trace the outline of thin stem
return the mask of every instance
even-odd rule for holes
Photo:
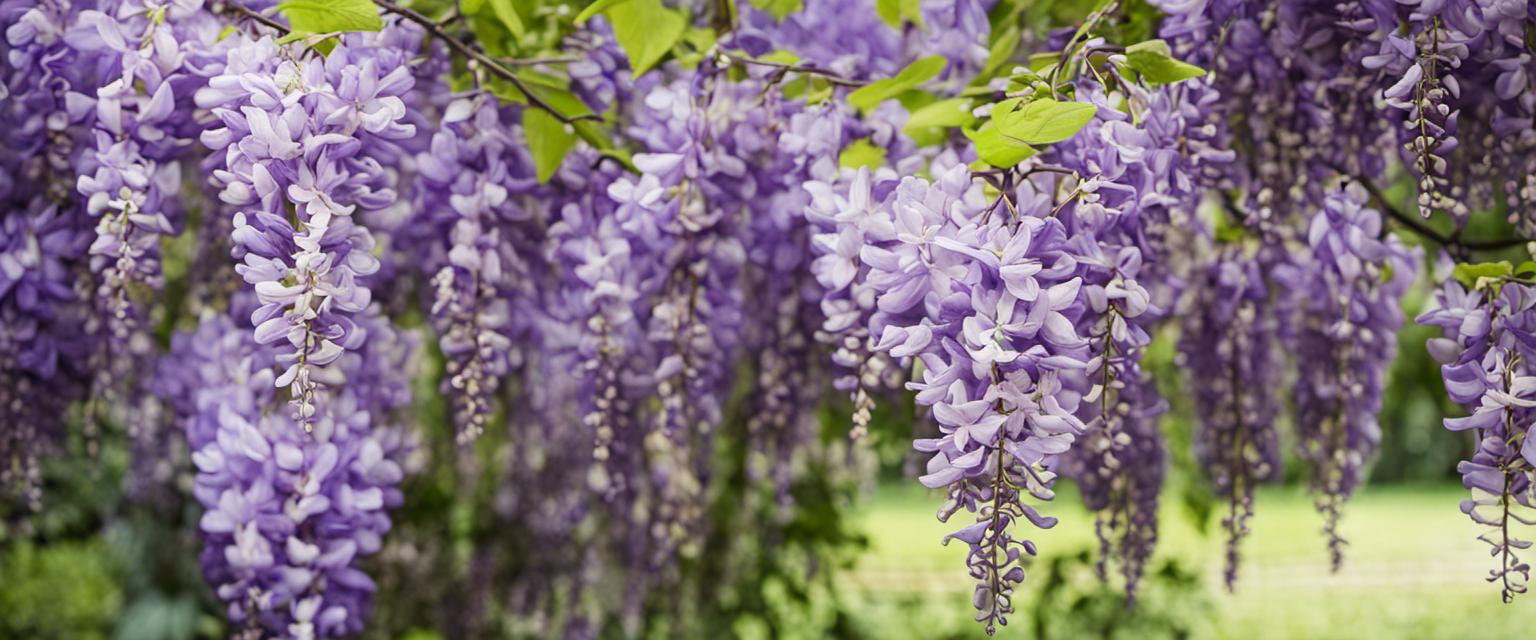
[[[510,83],[528,102],[530,106],[547,112],[563,123],[570,124],[584,120],[601,121],[600,117],[593,114],[570,116],[562,113],[537,95],[512,71],[492,57],[481,52],[449,34],[441,25],[424,15],[412,9],[384,0],[375,0],[375,4],[387,11],[398,15],[421,26],[456,52],[483,66],[494,74]]]
[[[758,66],[780,69],[786,71],[815,75],[823,78],[835,85],[849,87],[862,87],[868,83],[843,77],[831,71],[810,65],[782,63],[722,52],[719,55],[728,62],[732,64]]]
[[[224,2],[216,5],[215,10],[229,13],[233,13],[252,20],[286,35],[290,31],[288,27],[272,18],[255,11],[237,2]]]
[[[1475,251],[1499,250],[1524,245],[1528,241],[1520,237],[1489,240],[1471,240],[1460,238],[1458,233],[1447,236],[1426,225],[1421,220],[1403,212],[1393,205],[1380,188],[1368,179],[1345,175],[1362,185],[1376,202],[1377,206],[1393,219],[1409,230],[1425,238],[1445,246],[1453,246]]]
[[[553,56],[551,57],[515,59],[509,58],[499,58],[498,61],[507,66],[532,66],[544,64],[568,64],[577,62],[581,59],[572,57]]]

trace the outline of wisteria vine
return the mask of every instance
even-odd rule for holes
[[[913,405],[926,466],[916,480],[942,498],[937,518],[965,520],[941,542],[964,542],[976,619],[990,635],[1012,620],[1060,479],[1071,480],[1094,516],[1101,578],[1120,582],[1132,603],[1154,558],[1170,454],[1163,417],[1179,403],[1144,363],[1159,345],[1171,347],[1194,410],[1193,456],[1221,507],[1225,584],[1234,589],[1260,483],[1280,478],[1290,456],[1304,465],[1334,570],[1344,561],[1344,503],[1366,483],[1383,431],[1378,418],[1414,289],[1437,287],[1419,321],[1444,333],[1429,342],[1451,400],[1469,412],[1444,427],[1476,434],[1476,449],[1459,467],[1506,602],[1526,590],[1536,448],[1526,435],[1536,402],[1536,262],[1527,262],[1536,233],[1536,7],[1498,0],[1163,0],[1095,3],[1061,26],[1019,0],[936,2],[534,1],[0,0],[0,479],[16,522],[45,507],[43,456],[62,452],[77,428],[93,454],[104,427],[133,435],[135,463],[200,508],[201,569],[237,637],[343,637],[363,631],[379,584],[360,559],[387,575],[433,554],[460,562],[463,637],[488,634],[483,606],[527,616],[534,636],[644,636],[658,611],[682,620],[699,604],[674,596],[753,562],[709,557],[726,513],[753,512],[765,549],[790,538],[807,475],[847,472],[882,438],[876,412]],[[473,532],[467,549],[385,537],[413,485],[447,503],[450,526]],[[454,471],[413,480],[426,457]]]

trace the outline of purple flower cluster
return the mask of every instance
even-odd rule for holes
[[[876,210],[882,203],[874,195],[891,193],[898,181],[894,173],[887,171],[873,177],[867,169],[861,169],[851,179],[832,182],[807,181],[804,188],[811,194],[811,204],[804,209],[807,218],[820,232],[812,238],[818,254],[810,268],[822,290],[819,307],[822,320],[817,338],[833,349],[832,362],[844,371],[834,381],[835,388],[849,393],[854,404],[853,434],[856,439],[866,433],[874,406],[871,390],[880,387],[883,372],[894,368],[889,358],[872,352],[868,321],[876,309],[876,292],[867,279],[869,269],[860,256],[866,241],[866,233],[884,217]],[[880,185],[878,191],[873,190],[873,182]]]
[[[1121,248],[1105,284],[1084,284],[1084,293],[1093,312],[1086,331],[1094,355],[1084,372],[1093,385],[1079,412],[1085,422],[1084,440],[1073,451],[1064,473],[1078,481],[1087,507],[1096,513],[1096,530],[1101,542],[1100,572],[1102,576],[1111,557],[1119,564],[1129,599],[1134,599],[1141,574],[1157,540],[1158,496],[1167,461],[1157,419],[1167,408],[1150,377],[1141,370],[1140,362],[1151,337],[1145,328],[1159,311],[1151,306],[1149,292],[1136,281],[1140,271],[1140,251],[1131,245]]]
[[[1218,97],[1206,109],[1227,120],[1219,124],[1230,148],[1252,150],[1214,182],[1224,188],[1244,188],[1252,226],[1267,235],[1284,235],[1309,218],[1328,191],[1331,178],[1340,172],[1360,178],[1377,178],[1384,173],[1395,130],[1375,100],[1384,87],[1378,74],[1361,63],[1376,50],[1368,36],[1372,24],[1364,2],[1337,2],[1322,0],[1276,3],[1247,2],[1240,0],[1156,1],[1168,15],[1159,32],[1174,45],[1176,53],[1214,72],[1210,82]]]
[[[1260,214],[1306,215],[1326,196],[1329,175],[1340,173],[1357,178],[1381,178],[1395,142],[1418,185],[1417,205],[1422,216],[1441,209],[1463,225],[1471,211],[1489,208],[1501,188],[1511,210],[1528,219],[1531,180],[1525,179],[1536,137],[1531,120],[1536,108],[1529,94],[1532,60],[1523,38],[1532,18],[1528,7],[1517,2],[1382,0],[1309,0],[1271,5],[1233,0],[1157,2],[1169,15],[1160,32],[1197,63],[1214,69],[1226,112],[1248,114],[1234,123],[1233,137],[1256,150],[1243,172],[1251,184],[1253,204]]]
[[[430,149],[416,155],[424,207],[418,214],[423,225],[444,230],[446,259],[432,280],[435,296],[431,310],[440,335],[439,344],[447,361],[446,394],[450,397],[461,440],[470,440],[483,431],[494,406],[494,394],[517,357],[510,336],[513,308],[518,305],[514,283],[528,276],[506,226],[525,220],[530,214],[510,200],[511,194],[530,191],[535,183],[530,166],[507,131],[494,97],[481,94],[452,101],[442,115],[442,127],[434,134]]]
[[[571,75],[573,92],[595,112],[602,113],[612,107],[616,109],[627,108],[635,96],[635,85],[624,52],[619,46],[606,19],[599,17],[593,19],[586,28],[570,35],[567,41],[569,46],[581,52],[584,56],[566,66],[566,71]]]
[[[92,84],[91,70],[64,38],[67,26],[80,15],[80,9],[66,2],[0,1],[0,162],[0,424],[0,484],[35,507],[40,503],[38,457],[62,439],[67,405],[83,396],[90,373],[82,366],[94,346],[89,333],[88,285],[77,277],[85,262],[92,235],[73,194],[74,169],[84,137],[74,123],[80,113],[70,95]]]
[[[905,177],[880,202],[866,201],[867,175],[857,178],[846,209],[834,218],[839,227],[854,226],[863,239],[857,263],[837,264],[835,268],[859,273],[874,302],[868,330],[879,338],[873,348],[905,363],[920,363],[920,379],[910,383],[919,404],[931,407],[942,437],[916,441],[917,450],[932,454],[922,484],[947,490],[950,496],[938,516],[944,521],[962,509],[976,514],[976,522],[950,535],[971,546],[967,563],[976,585],[973,602],[989,632],[1008,622],[1014,586],[1023,580],[1022,555],[1034,553],[1033,543],[1015,537],[1012,526],[1022,519],[1045,529],[1055,524],[1023,500],[1024,491],[1037,500],[1051,500],[1056,461],[1085,427],[1075,414],[1082,394],[1063,386],[1062,377],[1079,374],[1087,365],[1087,340],[1077,332],[1073,322],[1085,309],[1076,258],[1067,250],[1067,231],[1045,205],[1011,218],[986,207],[980,188],[964,165],[935,166],[936,182]]]
[[[1532,166],[1527,158],[1536,141],[1531,118],[1536,110],[1527,94],[1532,61],[1523,36],[1531,20],[1529,8],[1514,2],[1477,3],[1464,1],[1385,4],[1372,9],[1372,38],[1379,50],[1362,61],[1367,68],[1380,70],[1391,81],[1384,94],[1390,107],[1401,111],[1399,140],[1419,184],[1418,208],[1426,218],[1434,210],[1448,211],[1462,224],[1471,210],[1488,208],[1498,187],[1509,188],[1508,203],[1528,218],[1530,199],[1520,194],[1519,179],[1502,177]]]
[[[180,223],[181,160],[191,148],[196,126],[191,117],[193,91],[203,82],[199,74],[203,67],[220,63],[219,24],[198,2],[169,5],[120,0],[81,13],[65,38],[79,52],[93,56],[101,70],[101,85],[92,96],[73,95],[78,111],[94,106],[94,170],[79,177],[78,190],[87,201],[86,212],[97,219],[96,240],[91,247],[93,269],[100,279],[97,301],[108,322],[113,351],[125,351],[144,310],[136,308],[129,296],[135,288],[157,288],[161,277],[158,261],[160,235],[174,235]]]
[[[1180,259],[1200,231],[1201,220],[1195,216],[1201,176],[1222,169],[1232,155],[1211,144],[1212,134],[1197,105],[1212,95],[1209,87],[1195,82],[1157,90],[1130,82],[1112,67],[1105,72],[1129,98],[1129,113],[1120,111],[1100,85],[1079,81],[1075,94],[1100,106],[1085,132],[1052,147],[1035,166],[1019,202],[1036,202],[1046,193],[1064,194],[1053,208],[1071,234],[1089,311],[1078,320],[1078,331],[1089,338],[1090,357],[1085,375],[1089,391],[1078,414],[1087,426],[1082,445],[1074,449],[1063,472],[1080,482],[1086,505],[1096,513],[1102,550],[1101,571],[1112,558],[1118,563],[1129,597],[1134,599],[1140,576],[1156,541],[1158,492],[1167,462],[1157,418],[1167,406],[1139,364],[1153,332],[1185,291],[1189,258]]]
[[[989,3],[982,0],[925,0],[920,3],[923,25],[909,27],[906,32],[907,51],[920,52],[922,56],[939,55],[948,60],[945,75],[948,85],[958,89],[970,81],[984,66],[989,56],[988,45],[990,33],[990,23],[988,17]]]
[[[1214,484],[1218,496],[1229,504],[1222,522],[1228,537],[1225,576],[1229,589],[1235,584],[1238,570],[1238,544],[1248,532],[1248,521],[1253,513],[1253,496],[1256,483],[1277,477],[1281,469],[1281,456],[1275,424],[1280,410],[1276,388],[1281,367],[1276,352],[1278,324],[1269,288],[1258,260],[1244,254],[1241,245],[1220,247],[1218,256],[1198,276],[1183,324],[1178,350],[1191,380],[1199,381],[1193,394],[1197,414],[1201,420],[1194,447],[1197,459]]]
[[[1536,381],[1529,364],[1536,353],[1536,291],[1526,284],[1493,279],[1478,282],[1475,290],[1469,291],[1456,282],[1447,282],[1436,295],[1434,307],[1417,318],[1418,323],[1441,328],[1444,337],[1431,339],[1427,349],[1441,363],[1446,390],[1451,399],[1466,408],[1470,416],[1445,419],[1446,429],[1473,432],[1478,438],[1474,455],[1457,466],[1472,497],[1462,502],[1461,509],[1477,523],[1491,530],[1478,538],[1489,544],[1498,564],[1487,580],[1499,583],[1505,602],[1526,591],[1531,568],[1519,559],[1518,552],[1531,546],[1511,527],[1536,521],[1530,488],[1536,469],[1536,446],[1527,435],[1536,411]]]
[[[414,83],[403,53],[390,54],[390,48],[370,46],[369,38],[384,39],[387,34],[351,36],[323,61],[299,63],[296,51],[285,57],[269,38],[245,42],[231,49],[225,69],[195,95],[199,106],[211,109],[223,126],[203,132],[201,142],[224,157],[212,174],[223,202],[239,208],[234,219],[235,256],[244,260],[237,268],[263,304],[250,317],[258,343],[289,343],[277,361],[282,370],[274,384],[291,389],[293,417],[309,431],[317,411],[315,401],[321,388],[345,380],[336,364],[343,352],[359,348],[365,337],[354,317],[368,306],[372,294],[363,279],[380,268],[371,234],[353,215],[393,204],[396,195],[383,163],[400,156],[394,142],[414,135],[414,126],[402,122],[407,112],[402,97]]]
[[[194,331],[176,335],[156,380],[157,393],[171,404],[186,433],[197,472],[194,495],[205,510],[199,527],[204,537],[203,571],[242,637],[339,637],[360,632],[368,613],[374,582],[356,566],[360,558],[377,552],[390,525],[387,510],[401,504],[400,483],[409,446],[404,434],[388,425],[392,412],[408,405],[415,342],[409,336],[395,333],[384,319],[370,312],[358,319],[373,335],[365,348],[340,357],[338,366],[353,376],[354,384],[339,390],[330,389],[309,433],[293,429],[291,422],[270,410],[278,403],[273,382],[279,350],[260,344],[229,315],[208,314]],[[237,298],[235,308],[255,306],[249,295]]]
[[[553,325],[545,330],[547,341],[563,340],[574,355],[573,369],[578,372],[575,403],[583,425],[591,430],[600,477],[593,485],[610,496],[626,493],[645,467],[642,456],[644,427],[636,411],[645,394],[643,383],[655,367],[650,345],[644,336],[642,298],[656,289],[658,264],[647,259],[647,244],[631,233],[642,228],[638,220],[620,221],[615,214],[621,205],[609,194],[642,188],[633,182],[620,183],[615,171],[602,170],[579,176],[560,175],[562,186],[577,195],[559,206],[559,219],[548,227],[553,262],[563,267]],[[655,191],[644,197],[660,197]]]
[[[1334,569],[1341,565],[1344,541],[1337,528],[1342,505],[1364,480],[1365,465],[1380,443],[1381,431],[1377,422],[1387,371],[1396,356],[1396,333],[1403,320],[1400,299],[1414,280],[1422,253],[1408,250],[1394,235],[1381,240],[1381,215],[1365,206],[1366,194],[1357,184],[1331,194],[1311,222],[1307,236],[1312,256],[1280,280],[1298,300],[1294,304],[1298,312],[1295,342],[1298,377],[1295,387],[1296,419],[1300,457],[1312,466],[1312,487],[1329,541]]]

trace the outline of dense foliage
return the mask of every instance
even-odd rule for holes
[[[1073,479],[1096,520],[1098,574],[1134,600],[1159,537],[1159,502],[1171,459],[1190,454],[1220,503],[1228,588],[1235,586],[1257,486],[1301,462],[1336,569],[1347,555],[1339,521],[1383,444],[1383,406],[1410,290],[1425,277],[1438,289],[1421,316],[1449,398],[1469,415],[1444,418],[1445,429],[1476,433],[1476,447],[1458,467],[1506,602],[1527,589],[1524,527],[1535,523],[1536,265],[1520,256],[1536,233],[1536,7],[1516,0],[1165,0],[1082,3],[1017,0],[596,0],[420,0],[403,6],[386,0],[0,0],[0,466],[7,540],[47,539],[49,496],[75,484],[43,473],[51,457],[123,462],[126,495],[189,555],[195,530],[202,576],[235,637],[340,637],[377,625],[436,626],[452,637],[696,635],[729,627],[743,610],[793,625],[754,585],[777,584],[799,603],[837,596],[827,576],[857,541],[841,514],[887,432],[871,434],[880,413],[916,414],[917,480],[943,497],[937,513],[967,550],[976,620],[990,633],[1011,621],[1060,477]],[[1173,402],[1191,404],[1200,422],[1189,442],[1170,442],[1160,420]],[[1182,385],[1150,365],[1155,349],[1175,352]],[[1196,580],[1174,566],[1152,575],[1180,586]]]

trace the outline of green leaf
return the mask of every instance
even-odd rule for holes
[[[1482,289],[1491,284],[1495,284],[1502,278],[1514,274],[1514,267],[1507,261],[1487,263],[1461,263],[1456,265],[1453,271],[1454,278],[1470,289]]]
[[[757,59],[763,61],[789,65],[794,65],[799,63],[801,59],[797,54],[789,51],[780,49],[759,57]]]
[[[1072,102],[1060,102],[1046,98],[1033,101],[1015,111],[1001,112],[994,110],[993,121],[1003,134],[1029,145],[1039,145],[1055,143],[1072,137],[1091,121],[1097,109],[1090,103]]]
[[[459,9],[463,15],[473,15],[479,12],[486,0],[462,0],[459,4]]]
[[[1127,66],[1141,74],[1142,78],[1150,84],[1168,84],[1205,75],[1206,71],[1199,67],[1174,58],[1167,43],[1159,38],[1132,45],[1126,49]]]
[[[1530,261],[1523,262],[1514,269],[1514,273],[1518,275],[1536,275],[1536,262]]]
[[[812,78],[810,81],[810,89],[805,95],[804,100],[807,105],[815,105],[823,103],[831,98],[833,89],[832,85],[824,80],[819,78]]]
[[[700,28],[690,27],[685,32],[681,40],[686,43],[696,52],[705,52],[713,48],[717,41],[717,35],[713,29],[709,28]]]
[[[515,74],[528,85],[542,87],[559,91],[567,90],[570,86],[570,82],[568,78],[527,68],[522,68]]]
[[[575,21],[576,24],[581,24],[612,7],[630,0],[595,0],[576,16]]]
[[[333,33],[319,34],[306,31],[293,30],[274,42],[279,45],[301,42],[307,47],[311,48],[326,56],[339,44]]]
[[[854,141],[841,152],[838,159],[840,167],[851,168],[867,167],[874,170],[884,164],[886,156],[886,150],[882,147],[873,144],[866,138]]]
[[[546,183],[559,167],[566,155],[576,144],[576,133],[558,119],[541,109],[524,109],[522,122],[529,149],[533,158],[538,180]]]
[[[376,6],[369,0],[286,0],[276,8],[287,17],[292,31],[299,32],[322,33],[361,31],[378,31],[382,29],[383,23]]]
[[[525,33],[525,28],[521,18],[511,0],[487,0],[497,17],[515,37],[522,38]]]
[[[877,15],[892,28],[900,29],[904,19],[911,22],[921,29],[926,29],[921,12],[921,0],[876,0],[876,7]]]
[[[979,158],[992,166],[1003,168],[1012,167],[1025,159],[1034,155],[1038,150],[1026,144],[1001,133],[994,123],[989,121],[976,130],[967,129],[963,130],[967,138],[973,142]]]
[[[568,118],[572,118],[590,115],[594,112],[567,88],[526,81],[530,77],[519,74],[528,90],[557,112]],[[508,103],[525,104],[529,102],[522,92],[511,83],[499,78],[488,78],[486,82],[492,93]]]
[[[981,72],[973,84],[985,84],[1002,65],[1013,56],[1021,43],[1021,31],[1017,27],[1010,25],[995,37],[989,48],[989,54]]]
[[[781,21],[790,14],[797,12],[803,9],[803,4],[802,0],[751,0],[751,4],[758,9],[768,14],[773,17],[775,21]]]
[[[931,56],[916,61],[906,67],[894,77],[873,82],[849,94],[847,98],[848,103],[863,112],[871,110],[886,100],[894,97],[907,90],[918,86],[937,76],[945,67],[947,63],[943,56]]]
[[[1031,54],[1027,61],[1026,67],[1035,73],[1041,75],[1045,75],[1046,71],[1059,63],[1061,59],[1061,52],[1042,52]]]
[[[965,126],[971,124],[975,119],[971,111],[971,100],[964,98],[952,98],[931,103],[913,112],[904,126],[904,131],[910,133],[927,128]]]
[[[604,12],[613,26],[616,39],[627,55],[634,77],[638,78],[657,64],[683,36],[688,21],[681,12],[664,7],[660,0],[626,0],[607,8]]]

